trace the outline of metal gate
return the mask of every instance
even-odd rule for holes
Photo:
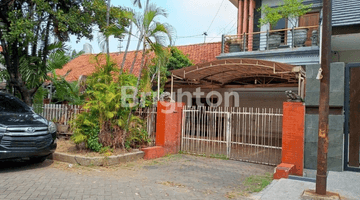
[[[282,110],[273,108],[234,108],[212,107],[184,107],[183,112],[182,137],[181,142],[181,150],[185,152],[214,157],[225,158],[271,165],[278,165],[281,161],[282,115]]]

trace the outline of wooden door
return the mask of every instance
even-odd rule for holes
[[[359,159],[360,141],[360,87],[360,67],[355,67],[350,69],[350,114],[349,133],[350,137],[349,142],[349,166],[354,167],[359,167],[359,163],[360,163]]]
[[[306,27],[313,26],[317,26],[319,25],[320,13],[318,12],[313,12],[304,15],[300,17],[299,22],[299,27]],[[317,29],[317,27],[313,27],[315,28],[309,28],[307,36],[307,39],[305,43],[305,46],[311,46],[312,44],[311,35],[312,37],[312,31]]]

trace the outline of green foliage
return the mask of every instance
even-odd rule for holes
[[[48,62],[51,58],[51,54],[65,49],[61,42],[69,41],[71,35],[76,36],[78,40],[83,38],[92,39],[93,26],[99,28],[101,32],[105,32],[110,28],[106,26],[106,0],[79,0],[75,1],[55,0],[39,0],[27,1],[15,0],[1,2],[1,11],[0,20],[1,24],[0,31],[0,40],[3,50],[1,53],[4,58],[0,61],[7,67],[7,74],[1,72],[0,76],[9,80],[10,87],[15,88],[22,98],[24,102],[30,105],[32,97],[47,78],[47,74],[58,67],[57,63],[52,63],[55,65],[49,65]],[[121,31],[130,24],[128,18],[131,14],[126,9],[119,7],[111,7],[110,12],[110,25],[120,27]]]
[[[169,60],[166,65],[166,67],[168,71],[172,70],[179,69],[190,66],[194,65],[193,64],[187,55],[183,54],[177,47],[170,47],[170,51],[171,55],[169,58]],[[169,72],[165,75],[169,76],[170,74]]]
[[[86,101],[83,107],[86,111],[78,114],[71,127],[73,131],[72,139],[77,143],[86,142],[88,148],[95,151],[100,151],[103,147],[115,148],[122,147],[129,148],[141,144],[145,144],[148,142],[146,130],[146,127],[143,120],[136,116],[132,116],[128,125],[127,122],[127,116],[135,108],[121,107],[122,95],[122,86],[135,86],[137,82],[137,78],[133,75],[125,72],[118,76],[118,69],[116,64],[112,62],[108,56],[106,56],[106,63],[102,64],[101,60],[104,56],[101,54],[95,57],[95,62],[97,63],[96,72],[87,78],[87,88],[85,94]],[[128,95],[133,93],[128,91]]]
[[[96,118],[96,112],[89,111],[91,112],[83,112],[77,115],[76,119],[70,122],[72,128],[73,134],[71,138],[76,144],[81,144],[79,143],[85,142],[87,147],[97,152],[101,149],[102,145],[99,143],[98,139],[98,135],[100,130],[99,125],[99,123]]]
[[[229,160],[229,159],[226,155],[222,154],[210,154],[210,156],[208,157],[213,158],[225,160]]]
[[[43,99],[47,97],[48,93],[48,90],[42,87],[40,87],[37,91],[34,96],[34,98],[33,102],[34,110],[36,113],[41,113],[43,111],[42,107],[43,103]]]
[[[281,3],[276,7],[272,8],[265,4],[260,8],[259,9],[264,16],[265,17],[259,19],[259,27],[260,27],[266,24],[270,24],[270,26],[275,26],[279,20],[283,18],[287,19],[291,22],[294,27],[297,25],[298,19],[298,18],[311,11],[312,4],[306,5],[303,4],[303,0],[283,0],[283,3]]]
[[[157,78],[155,81],[155,77],[157,77],[157,73],[160,67],[160,78],[161,76],[160,82],[161,88],[160,90],[162,91],[168,77],[171,75],[170,70],[180,69],[185,67],[192,66],[193,64],[187,55],[183,54],[177,47],[170,47],[166,49],[160,55],[156,55],[152,60],[152,64],[150,67],[150,73],[153,78],[152,78],[151,82],[157,82]]]
[[[244,185],[248,187],[247,190],[247,191],[252,193],[255,192],[259,192],[265,188],[266,186],[270,184],[273,179],[273,178],[272,174],[268,173],[264,174],[266,175],[253,175],[249,177],[247,177],[244,183]]]
[[[271,27],[275,26],[279,20],[283,18],[281,14],[280,13],[278,8],[271,8],[266,4],[259,8],[259,10],[264,16],[264,17],[259,19],[259,23],[258,27],[260,27],[267,24],[270,24]]]

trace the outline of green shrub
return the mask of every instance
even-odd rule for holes
[[[84,112],[78,114],[76,119],[72,122],[71,127],[73,131],[72,139],[78,144],[82,142],[86,142],[88,148],[97,152],[106,147],[111,148],[131,148],[148,142],[146,127],[143,120],[137,116],[132,116],[128,125],[127,122],[127,117],[129,116],[129,112],[133,112],[137,107],[121,107],[122,95],[121,86],[136,86],[137,79],[134,75],[125,72],[118,76],[114,75],[119,73],[117,67],[108,57],[105,64],[101,66],[98,55],[95,59],[97,64],[96,72],[87,78],[87,88],[85,92],[85,103],[83,106]],[[143,85],[147,85],[145,82]],[[131,103],[131,100],[127,100]]]

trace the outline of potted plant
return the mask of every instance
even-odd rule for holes
[[[274,8],[270,7],[266,4],[261,7],[260,7],[258,11],[259,11],[262,13],[263,17],[259,19],[259,24],[258,26],[259,28],[264,25],[269,25],[269,26],[271,29],[277,24],[279,20],[283,18],[283,17],[279,11],[278,8]],[[281,35],[276,32],[274,33],[270,33],[269,38],[267,42],[269,43],[269,48],[271,49],[279,47],[281,43]]]
[[[297,27],[299,18],[310,11],[311,11],[312,4],[306,5],[303,4],[303,0],[283,0],[283,3],[276,7],[270,7],[267,5],[262,6],[260,9],[264,17],[259,20],[259,25],[260,27],[266,24],[270,24],[270,26],[275,26],[279,20],[283,18],[288,20],[291,23],[292,27]],[[302,29],[296,29],[293,34],[295,46],[303,46],[307,38],[308,28]]]
[[[229,48],[229,52],[240,52],[242,49],[242,38],[228,38],[225,43],[226,43],[226,46],[227,44]]]

